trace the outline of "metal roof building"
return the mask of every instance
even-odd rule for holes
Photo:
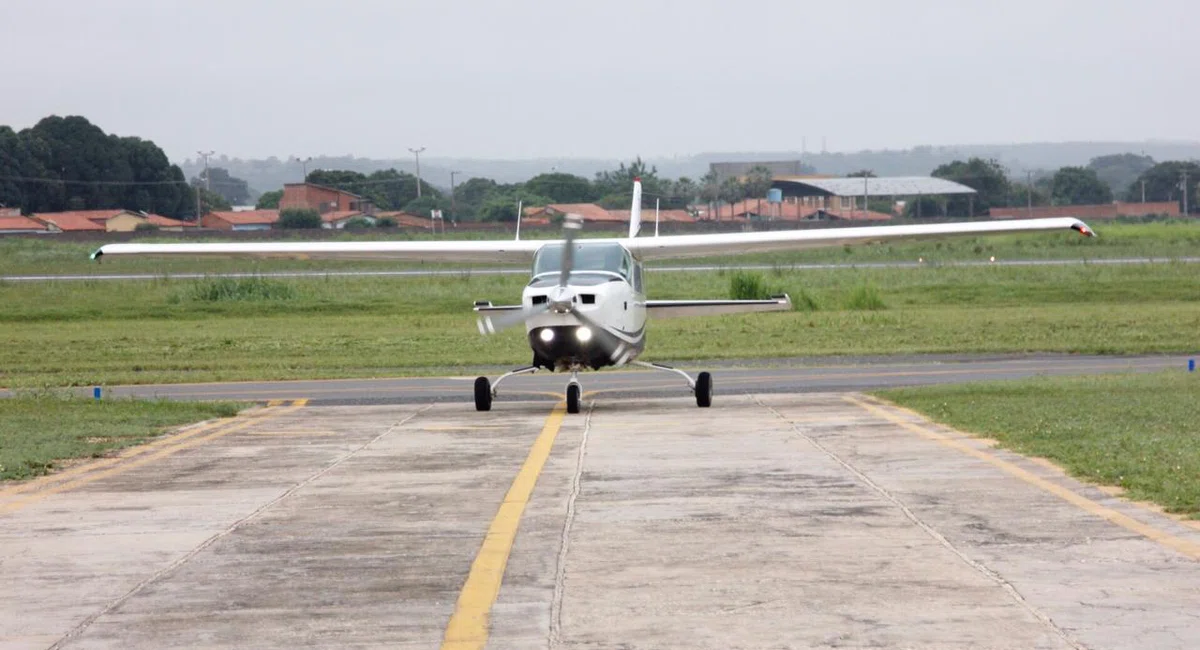
[[[856,177],[834,178],[794,177],[776,177],[771,188],[780,189],[785,197],[874,196],[889,196],[956,195],[976,194],[975,190],[965,185],[944,179],[933,177]]]

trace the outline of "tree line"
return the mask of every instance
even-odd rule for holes
[[[113,208],[139,210],[176,218],[193,218],[195,197],[180,168],[170,163],[162,150],[151,141],[108,134],[81,116],[50,116],[19,132],[8,126],[0,126],[0,205],[20,208],[24,213]]]

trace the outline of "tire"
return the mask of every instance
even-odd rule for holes
[[[712,377],[710,373],[706,372],[700,372],[696,380],[695,394],[698,407],[705,408],[710,407],[712,403],[713,389]]]
[[[475,406],[477,411],[490,411],[492,403],[492,399],[491,386],[489,380],[485,377],[479,377],[475,380],[474,387],[474,392]]]
[[[566,396],[567,412],[571,414],[578,414],[580,411],[580,396],[581,390],[578,384],[570,383],[567,387]]]

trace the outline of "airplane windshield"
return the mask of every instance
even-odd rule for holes
[[[601,271],[619,274],[628,280],[631,265],[629,256],[623,247],[614,243],[598,243],[576,242],[573,260],[573,273],[592,271]],[[561,273],[564,244],[547,244],[538,251],[535,257],[533,272],[534,276],[547,273]]]

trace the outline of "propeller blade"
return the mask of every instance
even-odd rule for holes
[[[488,315],[480,317],[477,322],[477,327],[482,335],[491,335],[523,323],[528,319],[543,313],[549,309],[549,304],[543,304],[530,308],[509,312],[494,316]]]
[[[561,287],[567,287],[570,274],[573,269],[574,247],[574,241],[577,234],[582,227],[582,218],[577,215],[568,214],[565,219],[563,224],[564,232],[564,244],[561,263],[561,271],[559,285]]]

